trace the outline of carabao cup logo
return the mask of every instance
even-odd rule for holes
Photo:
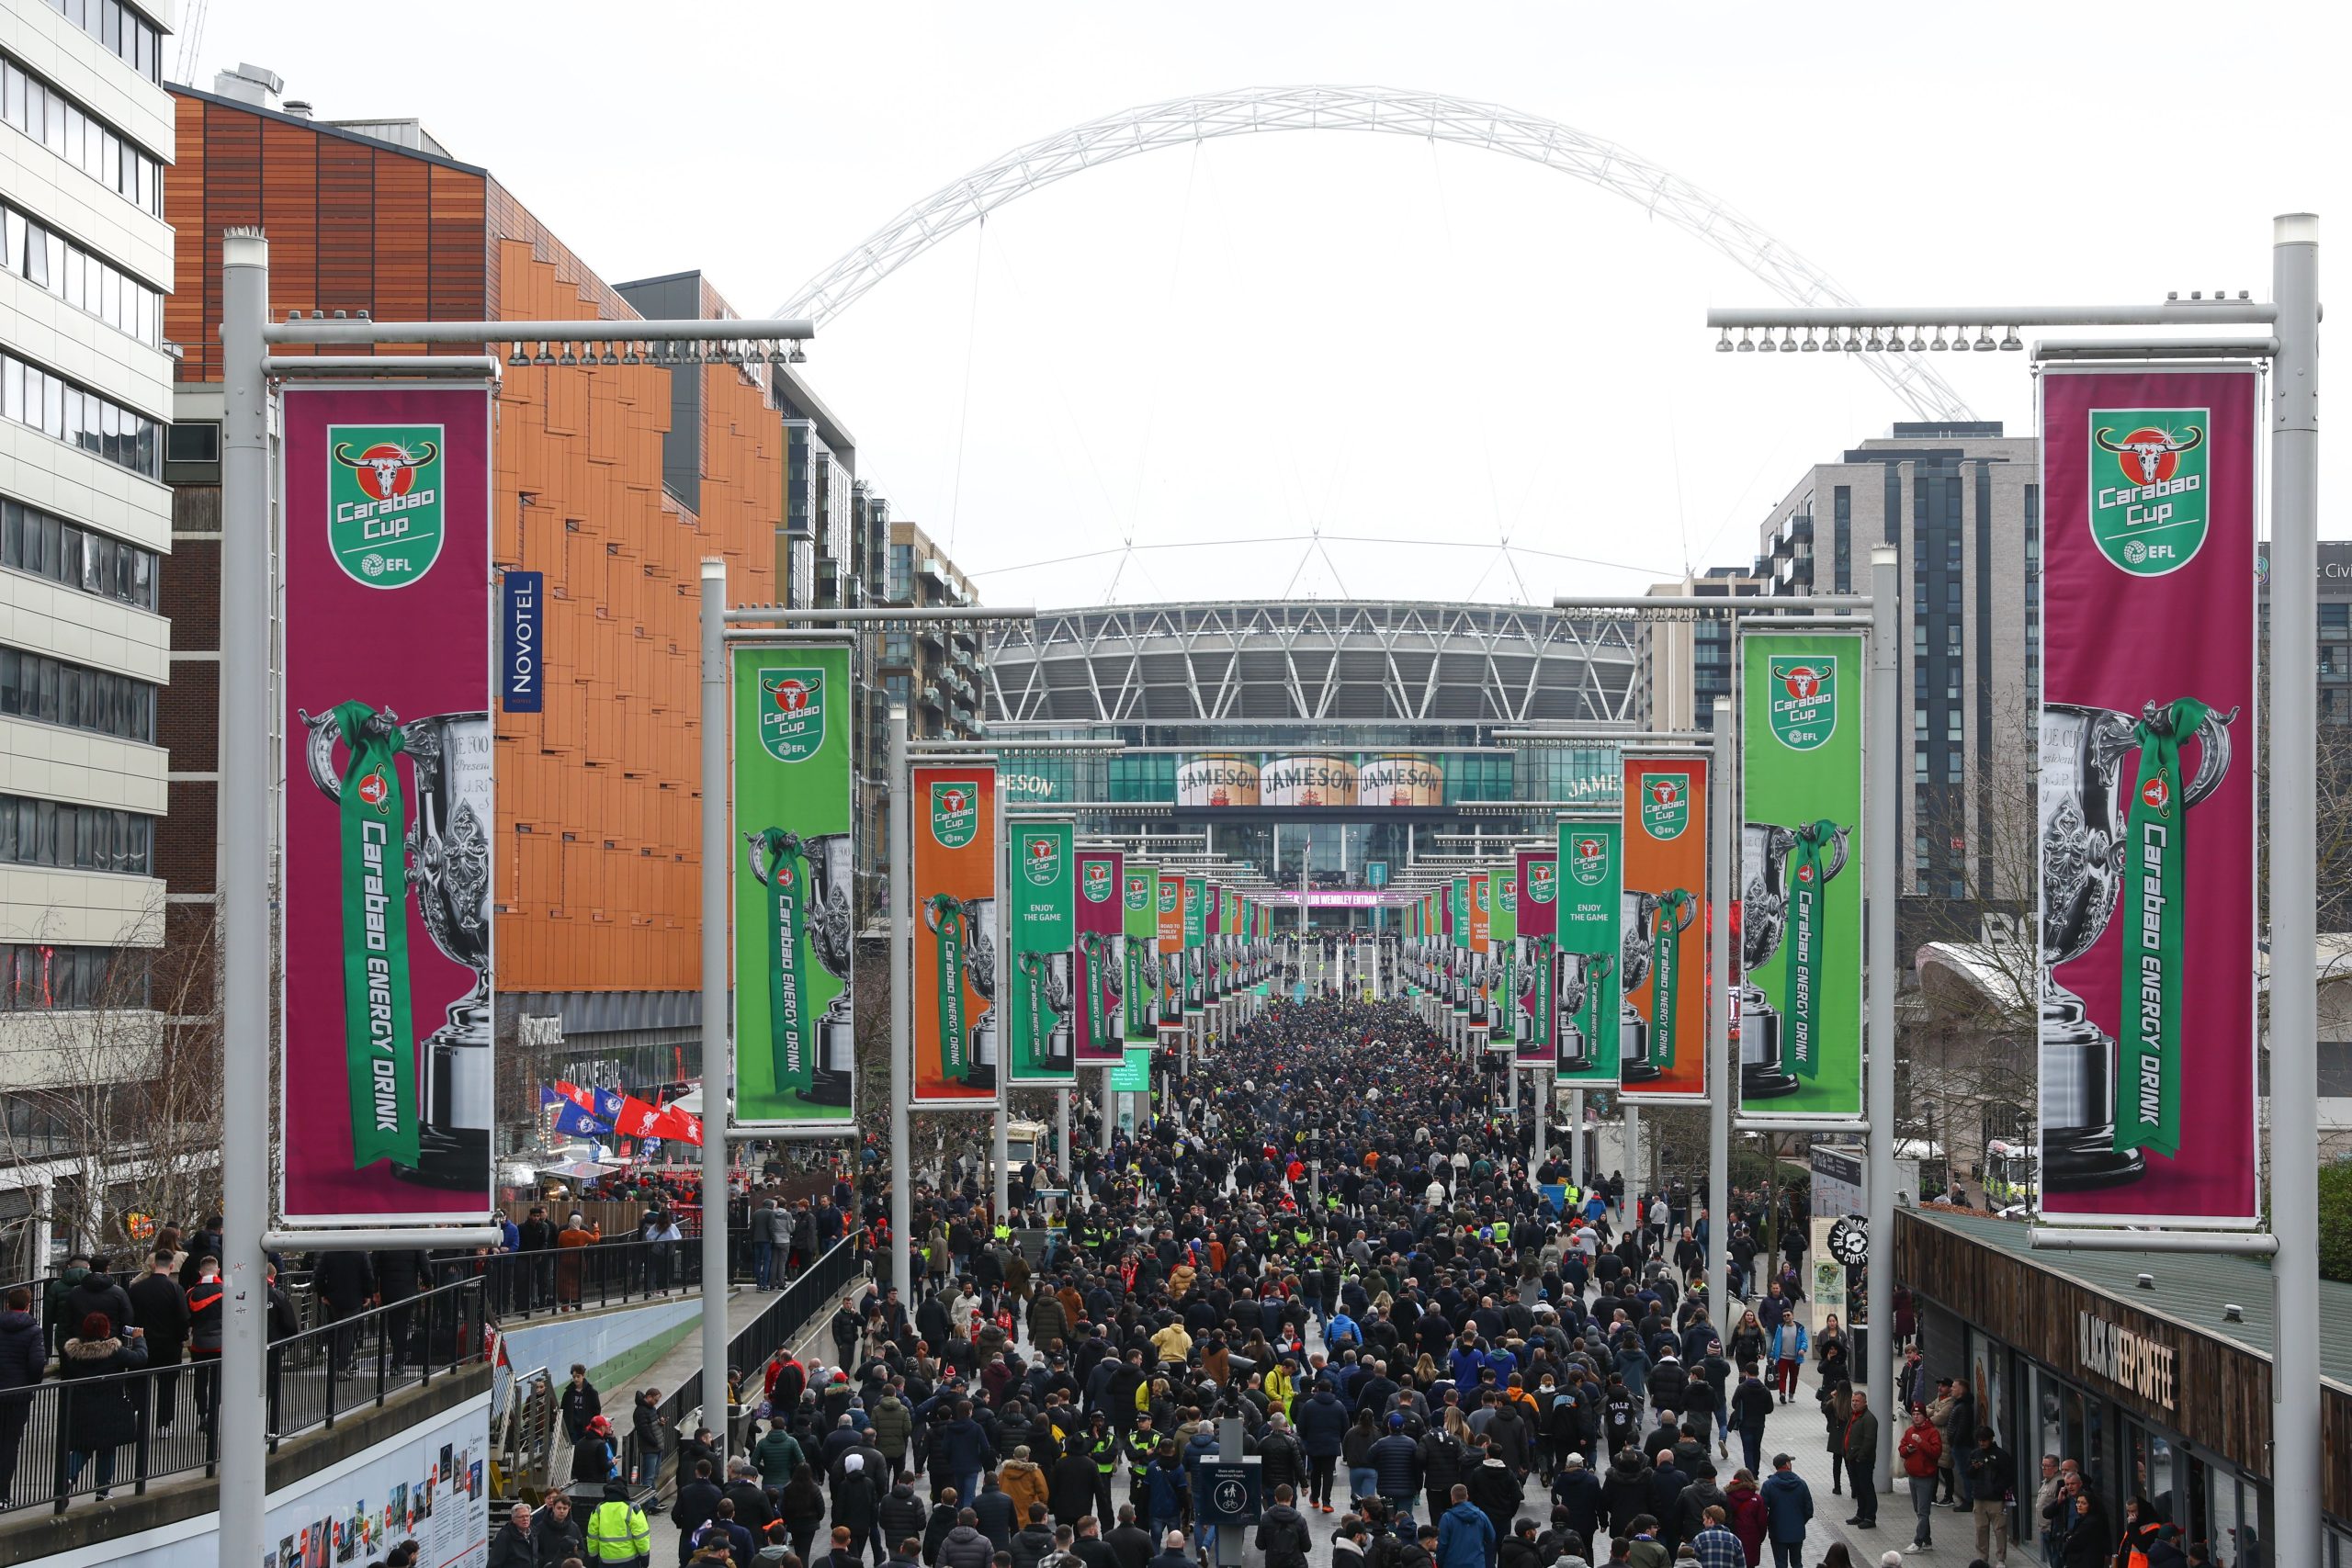
[[[761,668],[757,672],[759,737],[766,751],[779,762],[797,763],[808,760],[820,749],[826,731],[826,694],[823,671],[816,668]]]
[[[1549,905],[1554,901],[1555,895],[1555,868],[1549,861],[1530,861],[1527,867],[1527,896],[1537,905]]]
[[[1518,906],[1518,883],[1516,878],[1505,878],[1500,881],[1498,896],[1500,908],[1507,913],[1516,913]]]
[[[2090,497],[2088,521],[2093,541],[2106,559],[2129,575],[2159,577],[2186,566],[2197,554],[2209,532],[2208,479],[2210,410],[2091,410]]]
[[[1051,886],[1059,874],[1061,863],[1060,848],[1057,837],[1047,832],[1023,836],[1023,863],[1025,878],[1033,886],[1041,887]]]
[[[1609,873],[1608,845],[1605,838],[1599,835],[1578,835],[1570,841],[1570,875],[1578,886],[1589,888],[1601,886]]]
[[[1125,880],[1124,904],[1125,908],[1132,911],[1142,911],[1148,907],[1150,888],[1149,878],[1139,875],[1130,875]]]
[[[1163,915],[1174,913],[1178,910],[1181,893],[1181,884],[1163,880],[1160,886],[1159,900],[1159,911]]]
[[[931,829],[935,841],[946,849],[960,849],[971,843],[977,835],[978,793],[976,783],[934,783],[931,789]]]
[[[1113,880],[1111,865],[1107,861],[1094,861],[1084,863],[1081,886],[1088,901],[1099,904],[1107,900],[1113,893]]]
[[[1783,745],[1792,750],[1805,751],[1819,748],[1834,734],[1837,718],[1837,657],[1830,654],[1770,658],[1767,696],[1770,733]]]
[[[1679,837],[1689,824],[1689,774],[1685,773],[1644,773],[1639,776],[1640,820],[1646,833],[1655,840],[1670,840]]]
[[[1472,884],[1472,897],[1477,912],[1489,912],[1489,883],[1485,877],[1475,879]]]
[[[399,589],[422,580],[437,559],[445,537],[443,493],[444,427],[438,424],[328,426],[329,549],[337,565],[355,581],[370,588]]]

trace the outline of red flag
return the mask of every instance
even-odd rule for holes
[[[616,1135],[638,1138],[660,1135],[655,1125],[661,1114],[656,1108],[632,1096],[624,1095],[621,1109],[614,1122],[614,1130]]]
[[[554,1093],[582,1110],[593,1113],[594,1110],[594,1096],[592,1089],[560,1080],[553,1084]]]
[[[661,1108],[652,1124],[652,1135],[666,1138],[673,1138],[695,1145],[700,1145],[703,1141],[702,1122],[697,1117],[673,1105]]]

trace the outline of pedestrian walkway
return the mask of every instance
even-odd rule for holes
[[[1917,1519],[1906,1483],[1898,1477],[1892,1491],[1880,1493],[1874,1529],[1846,1523],[1855,1511],[1852,1495],[1832,1494],[1833,1480],[1842,1487],[1845,1478],[1827,1450],[1827,1426],[1816,1399],[1818,1385],[1807,1368],[1792,1404],[1777,1406],[1767,1426],[1761,1454],[1767,1474],[1773,1453],[1785,1451],[1792,1457],[1792,1468],[1813,1491],[1815,1512],[1803,1561],[1816,1563],[1830,1543],[1843,1540],[1859,1568],[1877,1568],[1886,1551],[1900,1551],[1905,1563],[1939,1562],[1963,1568],[1974,1555],[1974,1521],[1971,1514],[1943,1506],[1933,1514],[1932,1548],[1915,1553],[1910,1549]],[[2024,1568],[2040,1561],[2030,1547],[2012,1547],[2009,1562]]]

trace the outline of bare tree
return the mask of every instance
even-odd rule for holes
[[[223,1113],[219,1015],[210,1008],[212,944],[209,923],[199,941],[162,952],[131,944],[105,950],[38,942],[17,945],[7,1036],[13,1066],[8,1113],[0,1119],[0,1161],[49,1173],[52,1229],[88,1245],[119,1247],[145,1240],[153,1224],[198,1219],[218,1206]],[[161,931],[160,914],[143,929]]]

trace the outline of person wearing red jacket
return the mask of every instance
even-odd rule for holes
[[[1910,1424],[1905,1428],[1898,1445],[1898,1455],[1903,1462],[1917,1519],[1913,1551],[1930,1547],[1932,1516],[1943,1447],[1943,1436],[1931,1419],[1925,1404],[1914,1402]]]

